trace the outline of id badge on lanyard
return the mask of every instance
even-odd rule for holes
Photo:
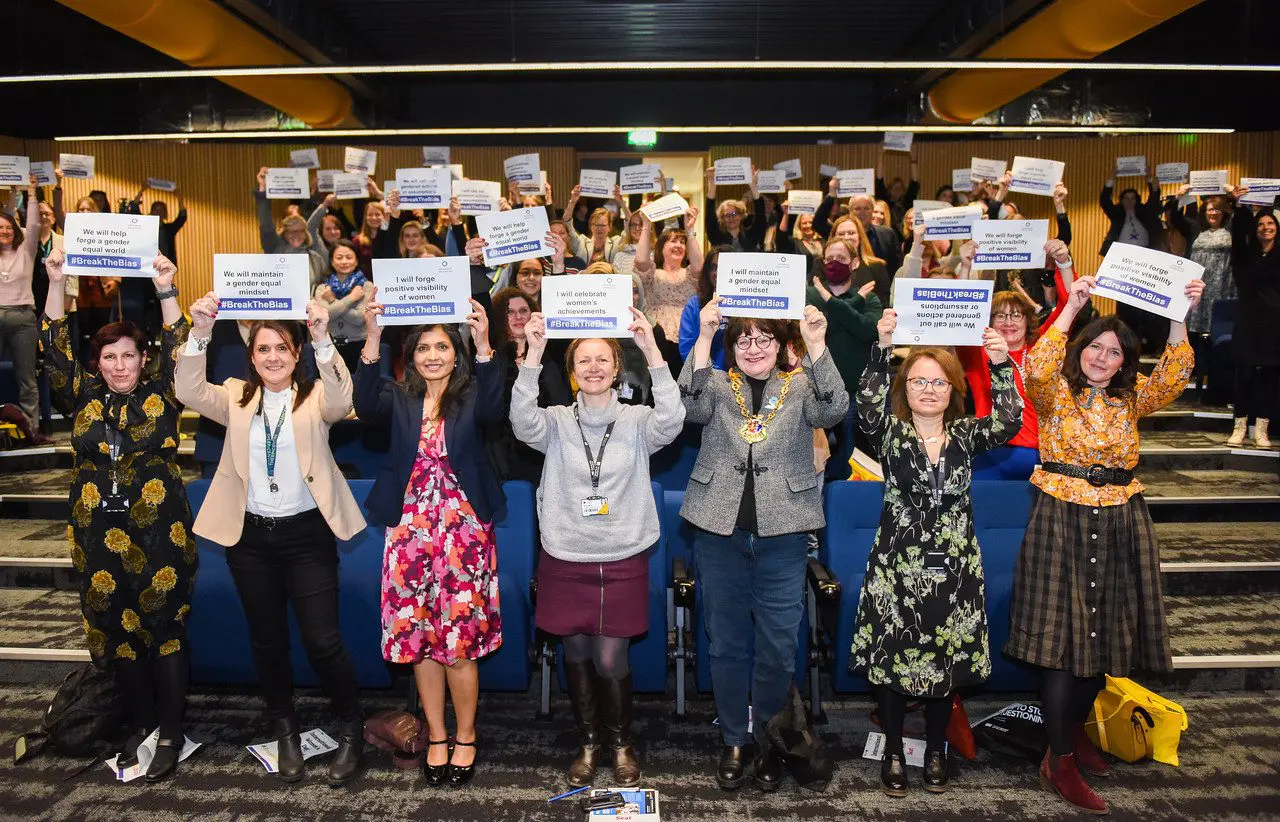
[[[615,423],[611,422],[606,429],[597,454],[593,460],[590,448],[581,425],[578,409],[575,404],[574,413],[582,438],[592,484],[592,494],[581,501],[582,517],[607,516],[609,512],[608,498],[599,494],[599,487],[603,458],[607,444],[611,436]]]

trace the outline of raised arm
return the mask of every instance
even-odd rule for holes
[[[212,334],[213,325],[219,302],[215,293],[211,291],[204,296],[196,300],[190,308],[192,327],[186,344],[181,348],[174,375],[174,388],[177,401],[207,418],[224,426],[229,422],[230,394],[224,386],[209,384],[206,374],[206,350]]]
[[[985,355],[990,360],[992,410],[989,415],[967,419],[958,429],[969,441],[971,453],[977,453],[1004,445],[1018,433],[1022,424],[1023,404],[1014,380],[1014,369],[1009,357],[1007,343],[997,331],[988,327],[984,332],[984,343]]]
[[[816,306],[807,305],[804,310],[804,319],[799,322],[800,333],[808,350],[802,364],[812,390],[804,395],[803,402],[805,420],[813,428],[829,428],[838,424],[844,419],[849,407],[850,400],[842,379],[825,341],[828,324],[826,317]]]
[[[684,216],[684,223],[686,234],[686,245],[688,258],[687,275],[695,284],[701,271],[704,259],[703,248],[697,237],[697,218],[699,213],[697,208],[691,206]]]
[[[307,221],[307,229],[312,238],[314,243],[323,247],[323,243],[320,231],[325,215],[328,214],[331,206],[336,199],[333,194],[327,194],[324,199],[313,211]]]
[[[857,404],[859,427],[871,440],[881,455],[885,455],[884,443],[890,428],[889,389],[890,385],[889,366],[892,353],[892,336],[897,324],[896,310],[886,309],[877,325],[877,343],[871,347],[871,353],[860,380]]]
[[[64,286],[66,277],[63,271],[64,252],[56,248],[46,261],[46,269],[49,279],[49,286],[45,309],[46,320],[41,328],[46,367],[51,385],[57,394],[64,408],[74,408],[81,383],[86,376],[73,353],[69,331],[64,312],[65,293]]]
[[[711,348],[713,339],[721,324],[722,319],[719,307],[720,297],[716,296],[700,310],[698,336],[694,344],[691,356],[687,356],[679,380],[680,391],[688,422],[704,425],[710,421],[715,410],[716,398],[710,384],[714,369],[711,364]]]
[[[546,453],[554,431],[550,412],[538,405],[540,375],[542,368],[541,362],[546,346],[546,333],[544,317],[540,312],[534,312],[525,327],[526,341],[525,361],[518,368],[518,376],[513,386],[509,414],[513,432],[518,439],[541,453]]]
[[[258,173],[258,187],[254,194],[256,205],[260,243],[263,253],[273,253],[279,243],[279,239],[275,231],[270,201],[266,197],[266,170],[264,166]]]
[[[321,416],[324,421],[331,424],[343,419],[351,412],[353,405],[353,388],[351,376],[342,357],[336,355],[336,348],[328,333],[329,310],[321,303],[313,299],[307,306],[307,326],[310,334],[323,392],[321,404]]]
[[[632,269],[644,280],[648,276],[650,280],[643,283],[647,291],[650,286],[655,265],[652,252],[654,227],[652,222],[645,213],[641,211],[641,218],[644,223],[637,246]]]

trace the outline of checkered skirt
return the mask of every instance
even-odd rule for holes
[[[1066,502],[1039,491],[1034,504],[1015,570],[1010,612],[1011,630],[1004,651],[1010,656],[1043,667],[1066,670],[1083,677],[1106,673],[1122,676],[1133,670],[1168,671],[1173,666],[1166,629],[1157,540],[1149,512],[1142,494],[1134,495],[1126,504],[1097,507]]]

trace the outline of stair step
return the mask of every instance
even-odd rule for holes
[[[1164,600],[1173,655],[1183,661],[1175,667],[1195,667],[1203,663],[1202,667],[1280,667],[1280,621],[1275,620],[1280,611],[1280,594],[1217,594],[1211,595],[1168,596]],[[1230,664],[1233,658],[1238,664]]]

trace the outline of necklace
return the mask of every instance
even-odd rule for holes
[[[743,375],[735,369],[729,371],[729,379],[738,408],[744,419],[739,431],[740,438],[750,444],[760,443],[768,437],[768,427],[784,405],[795,372],[782,372],[780,376],[782,383],[777,402],[768,415],[762,418],[760,414],[750,414],[742,390]]]
[[[928,444],[932,444],[938,442],[945,434],[945,424],[934,434],[927,436],[922,432],[913,420],[912,424],[919,438],[924,442]]]

